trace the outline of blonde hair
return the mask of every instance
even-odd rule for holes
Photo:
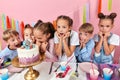
[[[81,30],[87,33],[88,33],[92,34],[94,30],[94,28],[92,24],[88,23],[85,23],[81,25],[79,29],[79,32]]]
[[[8,41],[11,37],[16,36],[20,35],[19,34],[16,30],[8,29],[3,32],[3,36],[2,37],[4,41]]]

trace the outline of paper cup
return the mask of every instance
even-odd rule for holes
[[[98,70],[94,69],[90,69],[90,80],[97,80],[98,78],[99,73]]]
[[[0,69],[0,80],[7,80],[9,78],[8,73],[8,69]]]
[[[103,76],[104,80],[111,80],[111,77],[113,73],[113,72],[114,71],[109,68],[103,68]],[[111,71],[110,72],[110,70],[111,70]]]
[[[61,67],[60,67],[62,71],[65,71],[66,69],[66,65],[65,67],[66,62],[62,62],[60,63]]]
[[[120,68],[118,68],[118,73],[120,77]]]

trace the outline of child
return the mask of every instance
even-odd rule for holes
[[[31,40],[29,41],[34,42],[33,29],[30,25],[31,24],[26,24],[24,30],[24,40]]]
[[[36,43],[39,47],[39,50],[42,57],[43,57],[45,53],[45,61],[49,61],[52,62],[57,61],[57,58],[54,52],[54,43],[53,39],[55,30],[52,24],[53,23],[48,22],[46,23],[39,22],[35,23],[37,24],[34,28],[34,35],[36,42]]]
[[[85,23],[82,25],[81,26],[79,29],[79,39],[80,45],[76,47],[75,54],[77,61],[78,62],[91,62],[91,57],[92,49],[93,49],[95,44],[93,39],[91,39],[94,29],[93,25],[92,27],[92,24],[89,23]]]
[[[29,46],[26,45],[26,43],[30,42],[30,44],[31,44],[35,42],[33,34],[33,28],[28,24],[26,24],[24,30],[24,34],[23,39],[24,39],[22,47],[24,48],[24,47],[28,49],[29,49]]]
[[[95,47],[94,62],[97,63],[104,63],[111,64],[113,63],[113,59],[115,50],[115,47],[119,45],[119,36],[110,32],[114,25],[114,19],[117,15],[116,13],[112,13],[109,15],[104,15],[103,13],[99,13],[98,16],[99,20],[100,18],[99,22],[98,27],[99,25],[99,33],[94,36],[94,39],[96,43],[95,46]]]
[[[21,41],[19,37],[19,34],[16,30],[8,29],[4,31],[3,34],[3,40],[7,43],[7,47],[3,50],[0,52],[0,57],[2,60],[3,58],[5,62],[10,61],[15,57],[17,56],[17,50],[16,49],[21,46]]]
[[[78,33],[72,30],[72,27],[73,21],[70,17],[62,15],[58,17],[57,20],[57,28],[56,26],[57,31],[55,33],[54,40],[55,44],[55,48],[56,54],[59,58],[60,63],[61,61],[65,61],[66,62],[70,60],[70,62],[76,62],[75,55],[74,56],[74,51],[76,47],[76,45],[79,45],[79,42]]]

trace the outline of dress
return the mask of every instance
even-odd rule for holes
[[[72,30],[71,29],[70,38],[70,45],[74,45],[75,46],[79,45],[79,40],[78,33]],[[62,56],[58,56],[59,58],[60,63],[61,62],[65,61],[66,62],[70,59],[71,59],[72,56],[72,60],[69,62],[76,62],[75,56],[73,51],[73,54],[69,57],[66,56],[64,52]],[[54,39],[55,44],[58,44],[59,42],[59,40],[57,36],[55,34]],[[63,47],[64,47],[64,46],[63,45]]]
[[[58,59],[55,53],[54,48],[54,40],[52,39],[51,38],[48,42],[48,44],[47,49],[45,53],[46,57],[45,61],[48,62],[56,62]]]

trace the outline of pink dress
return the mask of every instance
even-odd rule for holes
[[[48,43],[48,45],[47,49],[45,53],[46,58],[45,61],[48,62],[54,62],[58,61],[58,59],[56,55],[55,56],[54,45],[54,40],[52,39],[50,39]]]

